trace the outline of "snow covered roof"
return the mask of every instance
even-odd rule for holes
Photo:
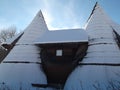
[[[57,43],[61,43],[76,42],[88,42],[88,36],[85,30],[81,29],[70,29],[66,30],[62,30],[48,31],[41,37],[36,40],[35,44],[44,44]]]
[[[114,28],[118,25],[117,24],[113,22],[100,6],[97,2],[88,21],[86,28],[86,32],[88,33],[89,37],[89,43],[88,52],[87,50],[88,54],[85,57],[85,59],[83,59],[83,63],[119,63],[120,61],[119,62],[120,55],[120,51],[118,46],[115,40],[115,38],[113,32],[113,26]]]
[[[31,23],[25,30],[23,35],[11,51],[7,56],[2,62],[0,66],[0,86],[4,88],[4,86],[8,87],[10,89],[19,90],[20,88],[25,89],[29,89],[31,90],[38,89],[31,86],[32,83],[43,84],[47,84],[47,80],[45,75],[42,69],[40,55],[40,50],[35,44],[53,43],[70,42],[86,42],[88,41],[89,46],[87,51],[87,55],[83,58],[83,60],[79,62],[79,66],[69,75],[68,79],[65,84],[64,90],[86,90],[91,89],[89,90],[94,90],[98,89],[103,90],[109,89],[113,90],[113,85],[115,85],[119,84],[120,80],[119,78],[120,74],[119,75],[120,69],[120,51],[116,43],[115,38],[113,34],[113,28],[120,36],[120,26],[113,22],[106,14],[97,2],[88,21],[86,25],[86,31],[85,31],[81,29],[70,30],[52,31],[48,31],[48,29],[46,25],[43,17],[41,11],[39,12],[38,13]],[[89,41],[88,39],[89,36]]]
[[[48,30],[41,12],[40,10],[33,20],[29,26],[25,29],[24,33],[17,43],[16,43],[14,47],[10,52],[5,58],[2,62],[0,66],[0,73],[3,73],[1,74],[0,75],[0,89],[2,90],[1,87],[4,87],[5,84],[9,89],[13,90],[19,90],[21,88],[25,90],[29,89],[32,90],[37,88],[32,87],[32,83],[42,84],[47,84],[47,80],[45,75],[42,69],[40,55],[40,50],[33,42],[45,32]],[[10,43],[13,41],[10,41],[6,43]],[[4,83],[4,85],[1,84]]]
[[[43,16],[41,11],[40,10],[32,21],[24,31],[24,34],[23,35],[17,44],[33,44],[34,40],[35,40],[39,37],[43,35],[47,30],[48,32],[48,29]]]
[[[64,89],[67,90],[88,90],[94,90],[98,89],[103,90],[114,90],[116,87],[116,90],[118,90],[119,85],[118,84],[120,81],[120,77],[119,79],[120,73],[120,50],[115,40],[113,29],[114,28],[118,34],[120,29],[120,26],[113,22],[100,6],[98,3],[96,3],[86,25],[86,32],[88,33],[89,39],[87,54],[83,59],[84,60],[80,61],[78,66],[71,74],[66,82],[65,87]]]

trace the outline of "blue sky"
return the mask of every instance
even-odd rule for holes
[[[32,20],[39,10],[41,9],[43,13],[45,20],[49,29],[55,29],[72,28],[80,28],[84,26],[89,16],[96,1],[100,2],[99,3],[105,11],[112,19],[113,20],[119,24],[120,24],[120,0],[0,0],[0,29],[2,29],[11,26],[16,26],[18,31],[23,30],[24,30]]]

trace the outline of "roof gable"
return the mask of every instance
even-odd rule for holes
[[[109,23],[113,21],[110,19],[110,18],[105,12],[102,8],[98,3],[96,3],[93,9],[91,14],[90,15],[90,16],[87,21],[86,25],[86,29],[89,30],[89,29],[93,29],[97,26],[102,25],[106,24],[104,25],[111,24]]]
[[[18,44],[32,44],[35,39],[41,36],[44,32],[48,31],[48,29],[43,16],[41,11],[39,11],[35,17],[25,30],[23,35],[19,41]]]

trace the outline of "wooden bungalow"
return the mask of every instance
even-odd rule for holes
[[[81,29],[76,29],[74,30],[63,30],[49,31],[47,32],[35,42],[36,45],[40,47],[40,53],[42,64],[44,71],[46,74],[48,83],[51,84],[64,84],[68,76],[71,72],[77,65],[78,61],[81,61],[86,54],[86,51],[88,47],[88,37],[85,31]]]

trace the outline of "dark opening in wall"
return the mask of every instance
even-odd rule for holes
[[[46,74],[47,78],[48,84],[60,84],[64,85],[64,82],[65,84],[67,78],[69,75],[74,69],[78,64],[79,61],[83,59],[83,58],[86,54],[86,51],[88,47],[88,43],[86,42],[84,43],[67,43],[51,44],[37,45],[41,48],[40,53],[40,55],[42,62],[43,69]]]

